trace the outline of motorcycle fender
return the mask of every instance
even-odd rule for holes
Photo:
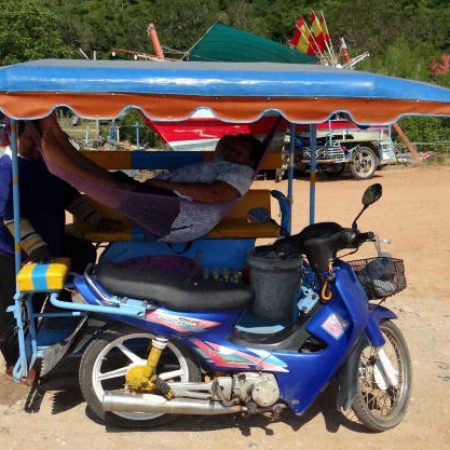
[[[382,306],[378,305],[370,305],[369,310],[369,314],[377,324],[384,320],[391,319],[395,319],[398,317],[395,313],[388,309]]]
[[[70,353],[72,357],[81,357],[83,353],[86,348],[98,335],[102,333],[107,329],[112,327],[115,322],[108,319],[97,316],[93,316],[91,315],[88,320],[82,331],[79,333],[79,337],[71,349]]]
[[[357,372],[357,367],[359,363],[359,358],[360,350],[363,345],[367,345],[367,336],[361,335],[343,366],[341,368],[338,375],[338,384],[337,409],[344,412],[349,410],[353,402],[356,392],[357,385],[355,377]],[[371,306],[369,314],[377,325],[384,320],[397,318],[396,314],[384,307],[383,306]]]

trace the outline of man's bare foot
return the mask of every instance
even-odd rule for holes
[[[50,115],[44,118],[39,120],[39,125],[43,134],[50,129],[57,130],[61,130],[55,114],[53,111]]]

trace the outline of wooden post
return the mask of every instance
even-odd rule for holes
[[[405,144],[408,150],[416,161],[417,162],[421,162],[421,160],[420,156],[417,151],[413,145],[409,140],[405,134],[397,123],[394,123],[393,126],[395,130],[401,139]]]

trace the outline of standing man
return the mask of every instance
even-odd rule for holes
[[[96,251],[92,244],[65,234],[65,210],[68,210],[78,217],[94,226],[105,220],[76,191],[62,180],[50,174],[29,132],[23,122],[18,122],[18,154],[20,197],[20,242],[24,260],[35,262],[49,262],[53,257],[65,256],[71,258],[71,269],[76,272],[82,272],[88,263],[96,261]],[[0,307],[0,350],[5,360],[8,374],[12,374],[12,368],[18,358],[18,347],[13,314],[6,312],[6,308],[13,304],[16,288],[14,250],[14,234],[11,151],[9,145],[9,128],[7,123],[0,130]]]

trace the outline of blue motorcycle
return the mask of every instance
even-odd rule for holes
[[[406,286],[403,261],[385,256],[348,263],[336,257],[338,252],[347,249],[357,250],[365,241],[380,242],[375,234],[358,232],[356,218],[351,229],[329,222],[310,225],[300,233],[254,249],[248,256],[249,283],[228,279],[212,279],[156,269],[151,271],[104,263],[75,278],[72,296],[72,309],[92,311],[93,305],[99,307],[104,323],[96,326],[94,335],[82,356],[79,377],[82,391],[90,409],[99,419],[122,427],[153,426],[163,423],[179,415],[264,414],[276,419],[284,409],[289,408],[299,415],[304,413],[332,379],[337,378],[339,388],[336,406],[343,411],[353,409],[358,419],[370,430],[383,431],[396,426],[406,414],[411,390],[411,361],[405,340],[393,320],[396,314],[380,305],[385,298],[398,292]],[[364,192],[362,212],[382,196],[381,185],[375,184]],[[51,303],[68,307],[54,292]]]

